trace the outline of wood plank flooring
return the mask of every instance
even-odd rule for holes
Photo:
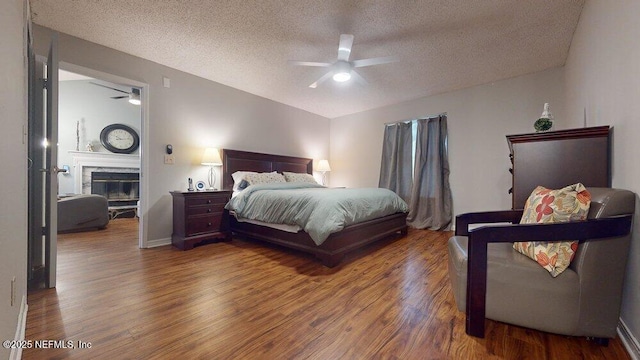
[[[448,278],[446,242],[451,233],[410,230],[409,235],[396,241],[385,241],[349,255],[342,265],[329,270],[311,256],[258,242],[236,239],[228,243],[213,243],[183,252],[169,246],[151,249],[137,249],[137,219],[116,219],[103,231],[59,235],[58,288],[29,292],[26,340],[67,340],[91,343],[90,349],[25,349],[23,359],[402,359],[629,359],[619,339],[612,340],[608,347],[599,346],[584,339],[553,335],[487,320],[486,339],[471,338],[464,333],[464,314],[457,311]]]

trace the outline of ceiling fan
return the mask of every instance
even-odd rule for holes
[[[350,34],[341,34],[340,37],[337,60],[332,63],[297,61],[289,61],[290,64],[301,66],[327,67],[331,69],[308,87],[315,88],[330,77],[337,82],[344,82],[353,78],[357,81],[363,84],[367,84],[366,80],[353,69],[357,68],[390,63],[398,61],[398,58],[394,56],[381,57],[349,61],[349,59],[353,43],[354,36]]]
[[[128,98],[130,103],[135,105],[139,105],[141,104],[140,95],[140,90],[136,88],[132,88],[130,93],[129,92],[108,86],[104,85],[98,83],[90,82],[91,84],[107,88],[116,91],[127,94],[128,95],[114,96],[110,98],[115,99],[119,99]]]

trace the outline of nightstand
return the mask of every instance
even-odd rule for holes
[[[227,241],[231,240],[231,232],[229,229],[228,215],[224,213],[224,207],[231,197],[232,191],[216,191],[182,192],[175,191],[171,193],[173,200],[173,225],[172,244],[182,250],[188,250],[193,248],[197,244],[206,240],[221,239]]]

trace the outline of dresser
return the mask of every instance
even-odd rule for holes
[[[512,135],[507,136],[512,166],[510,170],[512,178],[512,187],[509,191],[512,195],[512,209],[523,209],[525,202],[535,187],[539,185],[552,189],[556,189],[579,182],[588,187],[611,187],[610,126],[605,126],[536,133]]]
[[[178,248],[184,250],[192,249],[195,245],[208,240],[216,239],[231,240],[231,234],[229,227],[228,214],[225,213],[224,207],[231,197],[231,191],[176,192],[171,192],[173,200],[173,225],[172,244]]]

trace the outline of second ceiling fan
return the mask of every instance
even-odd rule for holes
[[[289,64],[301,66],[326,67],[331,69],[308,87],[315,88],[321,83],[333,76],[334,81],[341,82],[347,81],[353,78],[357,81],[363,84],[367,84],[366,80],[353,69],[362,67],[385,64],[398,61],[398,57],[391,56],[372,58],[349,61],[349,59],[353,43],[354,36],[350,34],[341,34],[340,37],[337,60],[334,63],[298,61],[289,61]]]
[[[106,88],[123,93],[128,95],[114,96],[110,98],[115,99],[121,99],[128,98],[130,103],[135,105],[139,105],[141,104],[140,95],[140,90],[136,88],[131,88],[131,92],[129,92],[112,87],[104,85],[98,83],[90,82],[91,84],[99,86]]]

